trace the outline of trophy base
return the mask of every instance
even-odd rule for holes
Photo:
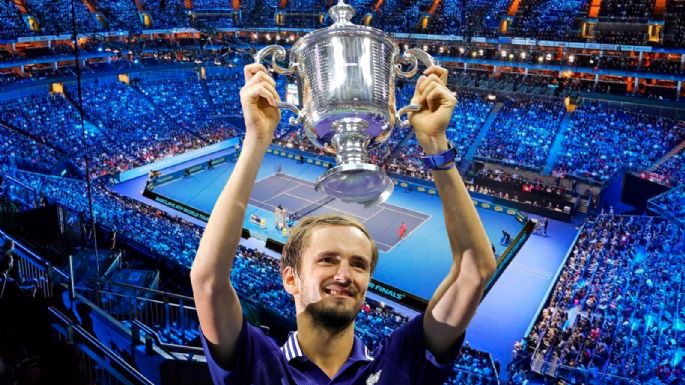
[[[384,202],[392,193],[394,189],[394,184],[390,178],[376,165],[365,163],[349,163],[336,166],[319,177],[315,186],[316,191],[322,192],[348,203],[360,203],[367,207],[376,204]]]

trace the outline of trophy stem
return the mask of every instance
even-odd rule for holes
[[[331,145],[335,148],[336,154],[336,160],[339,165],[348,164],[353,164],[368,163],[369,159],[367,147],[371,139],[368,134],[365,133],[368,127],[368,122],[362,119],[356,118],[346,118],[334,122],[331,126],[335,133],[331,140]]]

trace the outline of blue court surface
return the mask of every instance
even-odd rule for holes
[[[313,186],[316,179],[326,169],[309,164],[299,164],[293,160],[274,155],[267,154],[257,178],[243,224],[253,234],[285,242],[286,238],[275,228],[274,209],[279,203],[291,213],[302,212],[312,214],[335,212],[352,215],[367,225],[381,252],[374,278],[389,285],[399,288],[425,299],[429,299],[436,288],[448,272],[452,259],[450,247],[443,221],[440,198],[426,193],[397,188],[389,200],[383,204],[365,208],[357,204],[347,204],[338,200],[327,202],[326,196],[315,191]],[[163,196],[183,203],[204,212],[210,212],[228,179],[235,163],[231,162],[159,186],[153,191]],[[499,245],[502,229],[515,236],[524,226],[511,215],[486,209],[477,208],[492,243],[500,254],[505,248]],[[253,214],[266,220],[267,226],[263,228],[248,219]],[[408,235],[400,240],[399,227],[403,221],[407,224]]]
[[[291,213],[314,214],[326,212],[346,213],[357,218],[368,226],[382,252],[373,278],[428,300],[449,270],[452,260],[449,243],[445,229],[440,197],[398,187],[385,204],[366,208],[359,205],[332,201],[312,188],[316,178],[324,172],[324,168],[275,155],[267,154],[257,177],[244,223],[254,237],[265,239],[269,237],[284,242],[285,238],[274,226],[274,209],[279,203]],[[494,358],[503,363],[510,362],[513,344],[523,336],[542,302],[577,232],[572,224],[550,220],[549,237],[531,236],[481,304],[467,332],[467,340],[475,348],[490,352]],[[155,192],[205,212],[211,212],[217,198],[224,187],[235,165],[235,160],[156,187]],[[523,226],[512,215],[478,207],[478,212],[488,235],[498,254],[506,248],[499,243],[502,229],[515,236]],[[147,175],[111,187],[117,192],[158,207],[203,225],[200,221],[141,196]],[[206,156],[161,172],[166,173],[205,161],[212,156]],[[408,235],[401,240],[397,233],[402,220],[408,225]],[[267,225],[263,228],[248,219],[253,214],[266,219]]]

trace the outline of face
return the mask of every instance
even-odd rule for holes
[[[352,226],[323,225],[313,229],[301,256],[299,274],[290,268],[290,282],[286,271],[285,282],[286,289],[294,296],[298,315],[303,312],[311,316],[315,325],[334,330],[341,330],[347,327],[354,319],[364,302],[366,292],[370,279],[370,271],[372,251],[372,245],[362,231]]]

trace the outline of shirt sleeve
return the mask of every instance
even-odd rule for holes
[[[448,354],[439,363],[426,344],[426,339],[423,327],[423,312],[404,325],[394,331],[381,348],[385,350],[386,357],[393,359],[400,368],[405,368],[413,384],[442,384],[452,372],[465,338],[465,332],[460,336]]]
[[[204,335],[200,329],[201,340],[203,348],[212,380],[214,385],[241,385],[254,383],[252,377],[256,366],[261,359],[271,356],[279,349],[262,331],[248,323],[244,316],[240,335],[236,344],[236,353],[235,360],[230,367],[225,366],[215,360],[215,357],[208,344]]]

